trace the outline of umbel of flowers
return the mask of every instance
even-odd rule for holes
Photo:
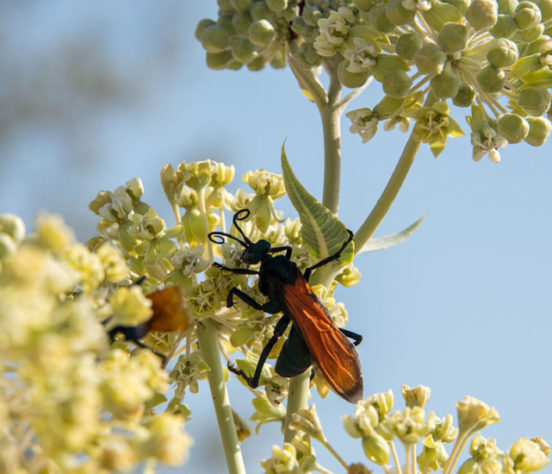
[[[380,83],[385,96],[376,105],[351,111],[347,114],[352,121],[351,130],[367,141],[374,136],[380,121],[387,130],[399,124],[402,131],[408,130],[410,121],[415,120],[414,134],[429,145],[435,157],[443,151],[448,136],[455,137],[463,135],[463,129],[450,117],[449,106],[467,108],[474,160],[479,161],[486,153],[493,162],[500,161],[499,148],[524,141],[534,146],[541,146],[552,132],[549,88],[552,84],[552,2],[548,0],[517,1],[509,0],[265,0],[218,0],[219,14],[216,20],[203,20],[197,25],[196,36],[207,52],[207,66],[216,69],[239,69],[244,65],[254,72],[269,64],[275,67],[285,67],[287,58],[293,71],[303,84],[314,83],[323,67],[330,75],[337,74],[342,85],[354,89],[362,88],[371,77]]]

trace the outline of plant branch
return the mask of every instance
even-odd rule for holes
[[[289,426],[292,420],[292,415],[302,408],[306,408],[309,394],[310,376],[310,371],[308,370],[302,374],[295,377],[290,380],[288,392],[288,397],[286,414],[285,425],[284,442],[291,442],[296,432],[296,431],[290,428]]]
[[[388,182],[376,204],[369,215],[354,236],[355,252],[358,252],[370,238],[389,210],[393,202],[402,186],[407,175],[413,163],[421,144],[421,139],[416,136],[412,131],[399,160]],[[427,97],[424,106],[430,107],[435,100],[431,92]]]
[[[218,337],[216,324],[212,319],[207,319],[199,322],[197,326],[197,334],[200,350],[204,360],[210,369],[207,374],[209,384],[225,455],[229,474],[246,474],[242,455],[234,423],[233,416],[228,394],[225,383],[217,341]]]

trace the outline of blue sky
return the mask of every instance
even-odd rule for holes
[[[236,166],[236,187],[245,171],[262,167],[280,173],[279,154],[284,139],[292,168],[310,192],[320,198],[322,186],[322,134],[316,108],[303,97],[289,70],[221,72],[207,69],[202,48],[192,35],[198,20],[216,16],[216,2],[163,2],[100,1],[92,3],[57,0],[49,2],[6,3],[0,25],[3,69],[21,74],[19,94],[30,97],[35,115],[0,107],[0,124],[12,123],[10,131],[3,131],[0,149],[0,212],[18,213],[29,225],[40,210],[62,213],[83,241],[94,233],[96,218],[86,207],[100,189],[112,189],[139,175],[147,188],[144,198],[170,223],[171,215],[158,179],[162,165],[210,158]],[[411,238],[393,249],[361,256],[355,261],[363,276],[358,287],[338,290],[337,298],[345,303],[349,313],[348,328],[365,336],[359,350],[364,375],[365,395],[393,389],[398,407],[401,385],[430,385],[433,394],[428,407],[440,416],[455,412],[455,402],[470,394],[497,408],[504,421],[483,431],[505,450],[519,437],[541,435],[552,443],[551,409],[552,313],[551,309],[552,161],[550,143],[538,149],[522,144],[501,150],[502,163],[472,162],[469,137],[453,139],[438,160],[423,146],[397,199],[376,235],[398,232],[422,216],[427,218]],[[346,119],[343,124],[343,161],[340,218],[355,231],[378,198],[406,141],[407,134],[381,131],[368,145],[349,133]],[[187,397],[194,418],[186,428],[196,439],[186,473],[221,469],[214,454],[220,450],[215,420],[204,383],[200,395]],[[330,440],[348,462],[364,459],[359,441],[345,436],[339,416],[352,413],[352,406],[332,394],[325,399],[314,398]],[[105,70],[104,83],[115,83],[110,101],[100,102],[93,93],[65,87],[62,62],[56,51],[75,48],[71,61],[84,58],[83,71]],[[281,444],[277,426],[264,426],[258,439],[246,439],[243,447],[250,473],[259,471],[258,460],[269,457],[271,444]],[[244,419],[252,413],[246,389],[232,380],[229,396]],[[374,83],[351,107],[372,106],[381,98],[380,84]],[[335,463],[317,446],[321,464],[339,472]],[[283,197],[277,204],[287,215],[296,216],[289,202]],[[1,97],[15,85],[0,80]],[[456,118],[464,126],[464,111],[459,110]]]

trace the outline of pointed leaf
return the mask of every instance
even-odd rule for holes
[[[290,200],[297,211],[302,224],[301,234],[304,243],[312,248],[317,257],[324,258],[338,251],[343,244],[349,237],[347,229],[341,221],[305,189],[295,176],[288,162],[283,144],[281,158],[285,186]],[[344,251],[340,260],[347,262],[352,258],[352,244]]]
[[[402,231],[396,234],[372,238],[361,248],[357,254],[359,254],[382,250],[395,246],[405,240],[415,231],[425,218],[424,216]]]

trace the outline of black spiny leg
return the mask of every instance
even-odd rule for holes
[[[271,253],[275,253],[279,252],[284,251],[286,252],[285,257],[289,260],[292,254],[292,247],[288,246],[282,246],[280,247],[275,247],[270,249],[269,252]]]
[[[236,368],[229,362],[228,365],[228,370],[233,373],[244,378],[251,388],[257,388],[259,383],[260,376],[265,362],[271,350],[278,340],[280,336],[284,333],[290,321],[286,316],[283,316],[275,326],[273,335],[264,347],[255,370],[253,377],[248,376],[244,371]]]
[[[363,338],[362,336],[358,334],[343,328],[339,328],[342,333],[343,334],[347,337],[353,340],[353,344],[356,346],[360,344],[362,342]]]
[[[227,298],[227,307],[231,308],[234,304],[233,296],[235,295],[247,304],[255,309],[259,310],[263,310],[263,305],[260,304],[248,295],[242,291],[235,287],[229,291]]]
[[[352,240],[354,235],[352,231],[348,230],[349,237],[338,251],[332,255],[329,256],[312,266],[307,268],[304,273],[304,277],[308,283],[312,271],[316,269],[333,261],[338,259],[343,251]]]
[[[213,265],[222,269],[223,270],[229,271],[236,274],[256,275],[260,273],[258,271],[242,268],[230,268],[216,262],[214,262]]]

